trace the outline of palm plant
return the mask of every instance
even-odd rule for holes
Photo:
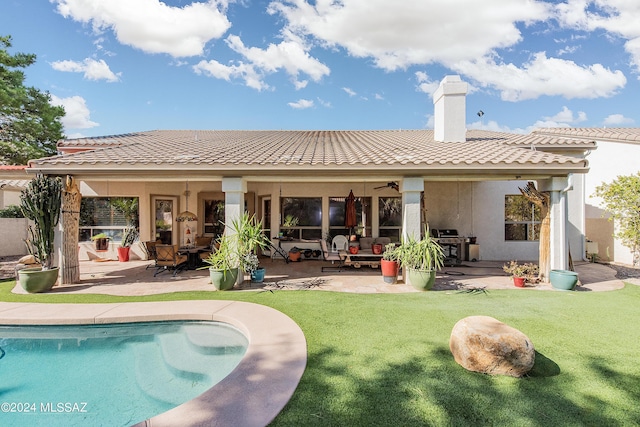
[[[437,241],[432,237],[427,226],[424,232],[422,239],[418,240],[415,237],[411,236],[398,247],[398,260],[404,268],[419,270],[438,270],[442,268],[444,264],[444,251]]]

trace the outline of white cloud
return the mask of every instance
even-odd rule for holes
[[[577,0],[555,5],[560,23],[568,28],[589,31],[602,29],[625,40],[625,49],[631,56],[636,69],[640,70],[640,24],[640,5],[637,1],[623,0]]]
[[[464,60],[469,60],[490,54],[494,49],[511,47],[523,38],[516,24],[543,21],[549,17],[552,10],[545,2],[525,0],[497,0],[444,2],[440,0],[396,0],[392,2],[385,0],[316,1],[312,4],[302,0],[275,0],[269,6],[268,11],[273,14],[278,13],[287,20],[286,29],[302,37],[311,36],[327,47],[342,47],[355,57],[372,58],[376,66],[390,71],[416,64],[425,64],[433,62],[452,63]]]
[[[327,101],[324,100],[318,97],[317,99],[321,106],[322,105],[324,107],[329,108],[333,107],[332,106],[331,102]]]
[[[134,47],[149,53],[166,53],[175,57],[180,57],[201,55],[207,42],[213,39],[221,38],[232,25],[225,15],[229,0],[210,0],[206,2],[195,2],[182,7],[172,7],[159,0],[50,0],[57,4],[57,10],[63,17],[84,23],[91,23],[95,32],[99,34],[106,30],[112,30],[120,43]]]
[[[577,117],[574,117],[573,111],[569,109],[564,105],[562,111],[553,116],[543,118],[547,121],[551,121],[568,125],[586,121],[587,117],[585,112],[578,112]]]
[[[625,86],[626,78],[620,70],[612,71],[599,64],[588,66],[581,66],[572,61],[554,58],[548,58],[544,52],[536,53],[532,60],[521,67],[512,64],[496,63],[494,59],[484,58],[480,60],[459,62],[454,68],[459,72],[463,73],[477,81],[483,87],[493,87],[500,91],[502,99],[508,101],[519,101],[529,99],[535,99],[543,95],[552,96],[563,96],[567,98],[588,98],[609,97],[615,95],[617,91]]]
[[[314,104],[313,100],[301,99],[299,101],[293,102],[288,103],[289,106],[295,109],[305,109],[310,108],[314,106]]]
[[[295,83],[300,72],[307,74],[313,81],[318,82],[322,77],[330,74],[329,68],[315,58],[311,57],[305,45],[298,39],[285,40],[278,44],[270,44],[266,49],[262,49],[255,47],[246,47],[239,37],[231,34],[226,40],[227,45],[233,50],[241,55],[255,67],[266,73],[274,73],[281,69],[283,69],[291,76]]]
[[[348,94],[351,97],[355,96],[357,93],[351,89],[347,87],[343,87],[342,90]]]
[[[382,94],[376,93],[374,96],[376,100],[383,100],[385,99]]]
[[[79,96],[74,96],[66,98],[60,98],[54,95],[51,95],[51,104],[64,107],[65,111],[65,116],[60,119],[65,129],[87,129],[99,126],[99,124],[90,120],[90,112],[86,104],[85,99]]]
[[[316,59],[310,56],[304,45],[297,40],[286,40],[278,44],[271,44],[265,49],[253,47],[246,47],[238,36],[230,35],[226,40],[227,45],[234,51],[240,54],[245,60],[237,61],[235,65],[224,65],[215,60],[202,61],[193,67],[197,74],[203,72],[209,76],[223,79],[229,81],[233,78],[243,79],[246,85],[258,90],[268,89],[269,85],[264,80],[265,76],[284,69],[290,76],[296,90],[307,87],[308,81],[297,79],[300,73],[306,74],[314,81],[318,81],[324,76],[330,73],[329,68]]]
[[[634,120],[630,118],[624,117],[624,115],[620,114],[611,114],[604,119],[604,125],[611,126],[615,126],[628,125],[634,123]]]
[[[439,86],[439,82],[431,80],[427,74],[427,73],[421,71],[417,71],[415,75],[418,82],[418,86],[417,87],[418,91],[425,93],[431,96]]]
[[[192,68],[198,74],[203,74],[207,76],[229,81],[233,78],[238,78],[244,80],[246,86],[250,87],[259,91],[265,90],[271,87],[263,81],[263,76],[250,64],[239,62],[235,65],[224,65],[215,60],[206,61],[202,60]]]
[[[107,63],[103,60],[97,60],[90,58],[85,58],[82,62],[69,60],[57,61],[51,63],[52,68],[58,71],[67,72],[75,72],[84,73],[84,78],[90,80],[98,81],[99,80],[105,80],[108,82],[116,82],[120,80],[121,73],[113,73]]]

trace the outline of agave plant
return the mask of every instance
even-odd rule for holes
[[[33,221],[34,225],[28,227],[29,238],[25,241],[29,252],[42,266],[43,271],[53,268],[53,261],[55,229],[60,219],[62,190],[62,181],[59,177],[54,178],[38,174],[21,193],[21,209],[25,217]]]

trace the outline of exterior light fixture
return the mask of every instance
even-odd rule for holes
[[[186,210],[178,214],[176,218],[177,223],[178,222],[183,222],[196,221],[198,220],[196,214],[193,213],[189,211],[188,207],[190,192],[188,188],[188,180],[186,183],[186,190],[184,193],[186,200]]]

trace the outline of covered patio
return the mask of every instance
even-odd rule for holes
[[[55,286],[49,294],[71,293],[76,294],[102,294],[120,296],[138,296],[191,291],[216,291],[209,281],[208,270],[188,270],[181,272],[175,277],[166,272],[154,277],[154,270],[147,267],[152,261],[107,262],[81,261],[80,265],[81,283]],[[364,267],[322,272],[322,267],[331,267],[329,262],[312,260],[286,263],[282,260],[262,257],[260,261],[267,271],[264,283],[251,283],[247,276],[241,285],[236,285],[232,292],[251,292],[289,290],[312,290],[368,294],[379,293],[411,293],[418,292],[411,286],[402,282],[400,276],[397,284],[388,284],[384,282],[379,269]],[[541,290],[554,291],[549,283],[529,284],[523,289],[515,288],[510,277],[501,270],[504,262],[492,261],[464,262],[457,266],[444,268],[438,273],[433,292],[452,292],[482,290],[510,289],[514,291]],[[616,270],[605,265],[581,262],[574,265],[580,279],[577,291],[604,291],[620,289],[624,286],[623,281],[616,278]],[[17,283],[13,293],[25,293]],[[627,280],[640,285],[640,278]]]

